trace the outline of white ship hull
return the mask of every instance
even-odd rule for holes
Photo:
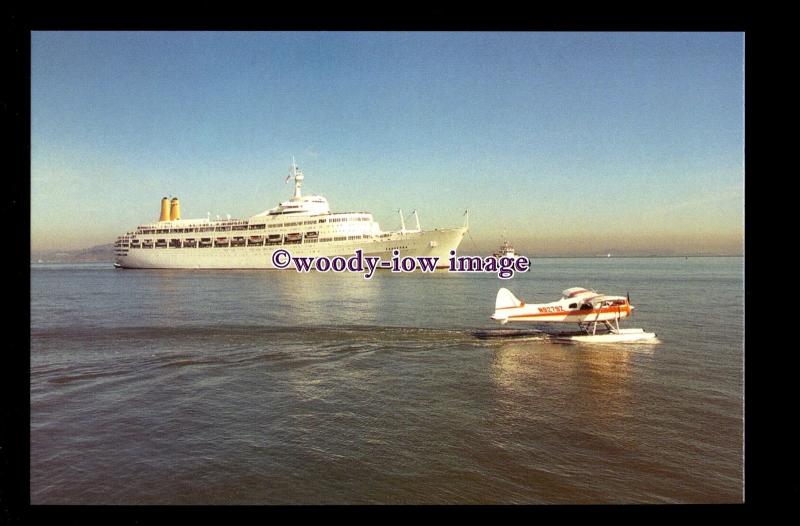
[[[319,243],[309,243],[262,246],[183,248],[129,248],[124,255],[116,256],[115,266],[132,269],[275,269],[272,259],[273,252],[282,249],[288,251],[293,256],[307,257],[311,256],[318,257],[351,256],[360,248],[365,256],[379,256],[383,262],[391,260],[394,248],[398,250],[400,257],[439,257],[437,268],[448,267],[451,249],[456,251],[468,229],[462,227],[418,232],[396,233],[390,237]]]

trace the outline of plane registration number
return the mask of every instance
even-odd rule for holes
[[[538,311],[541,313],[549,313],[560,312],[564,312],[564,311],[563,307],[559,306],[556,306],[552,307],[538,307]]]

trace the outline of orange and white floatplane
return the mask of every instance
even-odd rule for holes
[[[554,302],[539,304],[527,304],[504,287],[497,292],[495,311],[490,318],[503,324],[511,322],[558,323],[577,323],[580,329],[578,333],[560,333],[550,335],[552,340],[593,343],[612,343],[651,340],[657,341],[655,333],[645,332],[642,328],[620,329],[619,320],[630,317],[634,309],[627,296],[613,296],[601,294],[584,288],[574,287],[563,291],[560,299]]]

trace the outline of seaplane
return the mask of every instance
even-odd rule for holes
[[[497,294],[494,313],[490,318],[502,324],[510,322],[559,323],[577,323],[580,329],[577,333],[559,333],[551,335],[551,340],[565,342],[604,343],[612,343],[648,340],[656,340],[656,335],[640,328],[632,329],[620,329],[619,324],[620,320],[631,316],[634,308],[631,304],[628,296],[615,296],[600,294],[595,291],[579,287],[574,287],[563,290],[561,299],[554,302],[538,304],[527,304],[505,288],[500,288]]]

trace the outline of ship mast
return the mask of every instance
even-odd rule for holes
[[[295,181],[295,188],[292,200],[301,200],[301,190],[302,182],[304,178],[303,172],[299,170],[296,164],[294,156],[292,156],[292,164],[290,165],[289,176],[287,179],[293,177]]]

